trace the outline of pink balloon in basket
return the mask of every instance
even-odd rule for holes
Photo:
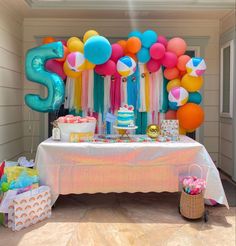
[[[63,63],[59,62],[55,60],[49,60],[47,61],[45,66],[47,70],[57,74],[58,75],[63,79],[61,80],[65,80],[66,78],[66,74],[64,72],[63,67]]]
[[[218,204],[215,200],[211,199],[205,199],[204,202],[206,205],[212,206],[216,206]]]

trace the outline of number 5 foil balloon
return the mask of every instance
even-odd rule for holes
[[[27,79],[35,83],[41,84],[47,88],[48,94],[46,98],[42,98],[36,94],[27,94],[25,97],[25,102],[27,106],[36,111],[43,112],[51,112],[59,109],[64,100],[64,96],[65,92],[64,83],[60,76],[54,73],[49,72],[45,68],[45,64],[47,60],[57,58],[62,58],[64,54],[63,46],[61,42],[54,42],[37,47],[29,50],[26,55],[25,66],[26,75]]]

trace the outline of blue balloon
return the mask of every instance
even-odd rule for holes
[[[138,61],[142,63],[146,63],[150,60],[150,56],[149,51],[147,48],[142,47],[138,53],[137,54]]]
[[[128,36],[128,38],[135,37],[139,38],[141,42],[142,37],[142,33],[140,31],[136,30],[135,30],[131,32],[130,32]]]
[[[41,84],[46,87],[48,91],[48,95],[46,98],[42,98],[38,95],[34,94],[27,94],[25,97],[25,102],[27,106],[36,111],[43,112],[51,112],[59,109],[64,100],[65,89],[64,83],[60,76],[54,73],[45,70],[45,64],[47,60],[57,58],[62,58],[64,55],[64,51],[63,46],[61,42],[54,42],[37,47],[29,50],[26,55],[25,66],[25,70],[27,79],[35,83]]]
[[[142,44],[142,46],[146,48],[150,48],[153,44],[157,42],[158,37],[156,33],[157,32],[155,32],[152,30],[149,30],[145,31],[142,35],[142,40],[141,38]]]
[[[112,50],[112,48],[109,42],[105,37],[99,36],[93,36],[86,41],[84,47],[84,57],[92,63],[98,65],[102,64],[108,61],[111,56]]]
[[[202,100],[202,96],[201,95],[199,92],[191,92],[193,93],[189,93],[188,103],[189,102],[199,104],[200,104]]]
[[[180,107],[178,107],[176,102],[169,102],[169,108],[172,110],[176,110]]]

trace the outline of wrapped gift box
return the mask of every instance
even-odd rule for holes
[[[177,120],[162,120],[161,123],[161,132],[160,130],[161,135],[167,139],[167,140],[174,141],[178,141],[179,139],[179,121]]]

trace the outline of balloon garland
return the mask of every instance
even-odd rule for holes
[[[178,119],[182,132],[191,132],[200,126],[204,119],[204,113],[200,105],[202,98],[199,91],[203,84],[203,75],[206,69],[204,58],[196,57],[192,58],[185,54],[187,47],[186,43],[181,37],[176,37],[169,40],[152,30],[147,30],[142,33],[137,30],[130,32],[127,40],[121,40],[111,45],[109,41],[94,30],[89,30],[84,35],[82,40],[77,37],[72,37],[67,40],[57,40],[52,37],[45,37],[42,41],[43,45],[30,50],[26,53],[26,75],[28,79],[46,86],[48,90],[48,96],[45,100],[36,95],[26,95],[25,99],[26,103],[31,109],[41,112],[51,112],[59,109],[60,105],[64,102],[64,108],[75,114],[94,115],[99,119],[98,130],[102,131],[106,112],[115,113],[123,103],[133,104],[136,114],[136,123],[139,127],[137,133],[145,133],[147,124],[152,123],[159,124],[161,119]],[[113,131],[111,125],[107,124],[107,132]],[[65,89],[62,80],[66,81]]]

